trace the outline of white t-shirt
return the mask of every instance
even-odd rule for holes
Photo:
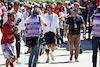
[[[54,13],[51,15],[50,16],[47,12],[47,14],[44,14],[43,17],[47,24],[47,27],[45,27],[43,26],[42,30],[43,28],[43,32],[44,34],[50,31],[55,33],[56,35],[56,29],[59,28],[59,21],[58,16]]]
[[[21,12],[17,12],[15,16],[15,22],[17,22],[20,18],[21,20],[21,21],[18,26],[18,30],[19,29],[17,33],[20,33],[22,31],[20,30],[25,30],[24,18],[22,13]]]
[[[60,25],[59,25],[62,30],[64,27],[64,23],[62,22],[65,20],[64,17],[60,19],[63,20],[63,21],[61,21]],[[62,12],[60,12],[60,16],[64,15],[64,13]]]
[[[29,16],[29,13],[28,12],[24,12],[23,15],[26,20]]]
[[[2,11],[0,7],[0,21],[1,19]]]

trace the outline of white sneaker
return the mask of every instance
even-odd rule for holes
[[[49,63],[50,62],[49,57],[46,61],[46,63]]]
[[[16,61],[17,64],[21,64],[21,62],[19,62],[18,58]]]
[[[54,61],[54,57],[50,52],[51,59]]]
[[[56,46],[55,49],[58,49],[60,47]]]

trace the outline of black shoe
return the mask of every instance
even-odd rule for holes
[[[72,61],[72,55],[70,58],[70,61]]]
[[[79,54],[82,54],[83,52],[83,50],[81,48]]]

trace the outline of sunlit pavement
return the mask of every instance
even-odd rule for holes
[[[62,47],[61,47],[54,51],[54,61],[51,60],[51,56],[50,58],[50,62],[48,63],[46,63],[47,56],[45,55],[47,54],[43,54],[43,55],[39,57],[39,61],[38,62],[37,67],[92,67],[92,51],[91,40],[83,40],[81,35],[81,42],[83,50],[83,54],[79,54],[79,59],[78,57],[79,62],[75,62],[74,56],[73,55],[73,60],[71,61],[69,61],[69,57],[70,57],[68,45],[67,39],[65,37],[64,40],[65,41],[67,42],[67,44],[66,44]],[[25,50],[26,52],[28,48],[23,45],[25,45],[22,40],[21,45],[21,55],[19,59],[20,59],[21,63],[22,64],[16,64],[16,62],[14,63],[15,67],[28,67],[29,54],[24,54]],[[5,60],[3,56],[2,52],[0,49],[0,67],[5,67]],[[100,65],[99,61],[100,57],[98,56],[100,55],[98,52],[98,55],[97,60],[98,58],[97,63],[97,67],[99,67],[100,66],[99,63]],[[0,39],[2,35],[0,32]],[[0,47],[1,48],[1,45]]]

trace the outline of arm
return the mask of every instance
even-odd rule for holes
[[[41,15],[40,17],[40,22],[45,26],[43,27],[47,27],[47,24]]]
[[[66,39],[66,35],[67,29],[68,24],[65,24],[64,29],[64,36]]]
[[[12,39],[10,38],[14,37],[14,34],[10,34],[6,36],[9,38],[7,39]]]
[[[83,31],[83,37],[85,40],[86,36],[86,29],[84,24],[81,24]]]

